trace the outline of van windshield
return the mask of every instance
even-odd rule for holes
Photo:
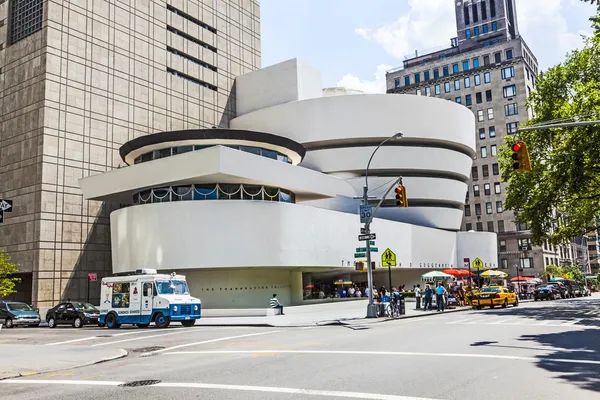
[[[189,290],[186,281],[178,280],[157,280],[156,285],[158,294],[178,294],[189,295]]]

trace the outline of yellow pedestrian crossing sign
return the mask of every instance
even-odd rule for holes
[[[387,248],[382,254],[382,259],[381,257],[383,267],[394,267],[397,265],[396,260],[396,255],[391,249]]]
[[[484,267],[484,263],[483,262],[480,258],[477,258],[473,261],[472,266],[475,269],[480,269]]]

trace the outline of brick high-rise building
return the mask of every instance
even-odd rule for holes
[[[0,248],[6,250],[19,265],[21,279],[15,299],[34,303],[43,309],[62,299],[85,300],[88,273],[98,273],[98,279],[111,273],[109,213],[120,205],[84,200],[78,184],[79,178],[117,168],[122,162],[117,151],[122,144],[136,137],[161,131],[194,128],[227,127],[235,112],[235,100],[232,90],[235,77],[260,67],[260,25],[258,0],[8,0],[0,3],[0,96],[2,103],[0,114],[0,198],[14,201],[13,211],[5,213],[0,229]],[[92,282],[91,300],[99,297],[99,282]]]
[[[531,111],[526,106],[527,97],[536,86],[536,80],[539,72],[537,60],[519,33],[515,0],[468,0],[455,2],[456,14],[457,37],[451,40],[451,46],[442,50],[406,59],[401,67],[387,73],[387,92],[437,97],[462,104],[472,110],[476,118],[477,155],[474,160],[464,207],[463,230],[492,231],[498,234],[498,266],[516,276],[516,266],[522,268],[521,274],[531,276],[543,273],[546,265],[559,263],[558,254],[569,255],[569,260],[573,261],[573,248],[568,251],[548,245],[538,247],[532,246],[527,224],[518,223],[513,212],[504,210],[506,183],[501,181],[497,155],[506,135],[512,134],[531,117]]]

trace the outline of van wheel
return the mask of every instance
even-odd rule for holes
[[[118,322],[117,318],[115,314],[111,313],[112,314],[108,314],[106,318],[106,326],[110,329],[116,329],[120,327],[120,323],[119,325]]]
[[[48,322],[49,329],[50,328],[55,328],[56,326],[56,322],[54,318],[52,317],[50,317],[47,322]]]
[[[186,321],[182,321],[181,324],[185,327],[190,327],[194,326],[194,325],[196,321],[197,320],[188,320]]]
[[[155,318],[155,323],[158,329],[159,328],[166,328],[170,325],[170,321],[169,317],[164,316],[162,313],[158,313]]]

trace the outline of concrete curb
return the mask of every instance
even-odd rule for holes
[[[0,376],[0,381],[8,379],[11,379],[23,377],[27,377],[41,374],[59,372],[70,370],[72,369],[85,367],[124,358],[128,356],[128,351],[122,349],[118,349],[119,354],[112,356],[106,357],[102,359],[95,361],[76,365],[69,367],[64,368],[52,369],[41,371],[34,371],[22,373],[20,372],[15,375],[6,375]]]

